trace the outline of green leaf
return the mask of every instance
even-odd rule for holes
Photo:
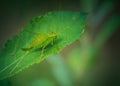
[[[86,24],[86,18],[87,14],[85,13],[76,12],[64,11],[59,11],[55,12],[50,12],[44,15],[40,16],[37,17],[30,21],[30,22],[19,34],[15,36],[5,44],[5,46],[0,52],[0,79],[2,79],[13,76],[14,75],[33,64],[41,62],[44,59],[49,56],[53,54],[57,54],[58,53],[68,45],[79,39],[83,32]],[[42,50],[40,47],[40,49],[29,52],[23,51],[22,48],[25,48],[29,46],[32,40],[33,41],[35,39],[36,35],[32,33],[49,34],[54,32],[55,33],[57,33],[57,38],[53,43],[53,45],[46,46],[44,50],[43,55],[41,55]]]

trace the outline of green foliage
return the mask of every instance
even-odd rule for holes
[[[19,34],[15,36],[5,44],[5,46],[0,52],[0,79],[3,79],[14,75],[33,64],[41,62],[42,60],[51,55],[59,53],[63,48],[70,44],[79,39],[82,34],[82,33],[84,30],[86,22],[86,18],[87,14],[85,13],[76,12],[64,11],[59,11],[57,12],[50,12],[42,16],[39,16],[30,21],[30,22]],[[31,42],[38,36],[32,33],[48,34],[55,33],[57,34],[57,38],[53,41],[53,45],[51,45],[51,42],[47,43],[47,46],[45,46],[44,51],[43,50],[42,48],[43,47],[38,47],[38,49],[31,51],[24,51],[23,48],[28,48]],[[41,54],[42,50],[43,51],[42,55],[43,54],[42,56]],[[44,45],[44,41],[41,42],[43,42],[42,44]],[[47,40],[49,40],[48,38]],[[34,44],[35,46],[35,43]]]

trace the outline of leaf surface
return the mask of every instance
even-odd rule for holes
[[[33,64],[41,62],[44,59],[49,56],[53,54],[57,54],[58,53],[68,45],[79,39],[83,32],[86,24],[86,19],[87,15],[86,13],[67,11],[56,11],[54,12],[48,12],[47,14],[40,16],[39,16],[31,20],[29,24],[17,35],[15,36],[5,44],[4,48],[0,51],[0,79],[2,79],[13,76],[14,75]],[[32,41],[33,41],[36,36],[36,35],[32,33],[48,34],[53,33],[57,33],[57,39],[54,41],[53,45],[50,45],[46,47],[45,48],[42,57],[41,54],[42,49],[40,49],[30,52],[26,52],[21,49],[29,46],[31,42]]]

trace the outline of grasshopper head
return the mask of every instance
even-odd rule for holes
[[[56,39],[58,34],[56,33],[51,33],[53,34],[48,34],[50,38],[52,38]]]

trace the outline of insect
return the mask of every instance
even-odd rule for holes
[[[39,48],[42,48],[42,50],[47,46],[50,44],[53,45],[53,41],[57,38],[57,34],[55,33],[47,34],[43,34],[37,33],[36,38],[35,36],[34,41],[33,39],[28,48],[22,48],[23,51],[33,51]]]
[[[32,33],[36,35],[35,37],[31,42],[28,47],[24,48],[21,49],[26,52],[25,55],[24,55],[18,58],[20,59],[16,61],[11,64],[3,69],[2,71],[3,71],[12,65],[17,62],[17,64],[13,67],[15,68],[11,68],[13,69],[9,72],[11,73],[16,69],[22,60],[28,53],[37,49],[41,48],[41,57],[43,53],[45,48],[46,47],[51,44],[52,46],[55,39],[56,39],[58,35],[56,34],[58,33],[56,33],[42,34],[29,31],[25,31],[31,33]]]

